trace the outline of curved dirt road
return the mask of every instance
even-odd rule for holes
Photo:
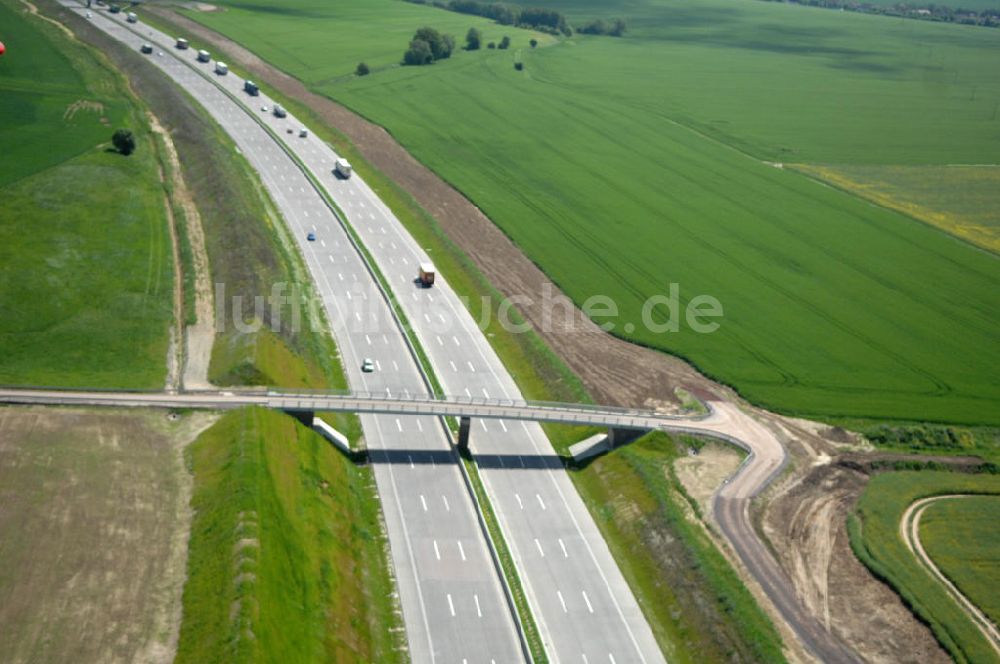
[[[926,552],[919,537],[919,526],[924,511],[934,503],[943,500],[966,498],[965,494],[950,494],[920,499],[911,504],[904,513],[900,521],[900,535],[907,547],[917,560],[947,591],[974,623],[991,645],[1000,658],[1000,631],[994,623],[944,575]]]

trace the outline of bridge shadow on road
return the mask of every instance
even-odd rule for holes
[[[375,450],[369,449],[368,454],[368,461],[373,464],[415,465],[444,465],[457,463],[459,458],[456,452],[446,450],[434,451],[413,449]],[[472,456],[480,469],[524,469],[547,470],[563,468],[563,459],[555,454],[542,455],[490,454],[478,454],[473,451]]]

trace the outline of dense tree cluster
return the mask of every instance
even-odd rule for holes
[[[358,76],[365,76],[370,73],[370,69],[368,65],[364,62],[360,62],[357,66],[355,74]]]
[[[115,148],[122,154],[126,156],[130,155],[136,149],[136,142],[132,132],[125,129],[117,129],[112,136],[112,142]]]
[[[417,30],[402,60],[405,65],[426,65],[438,60],[449,58],[455,47],[455,38],[451,35],[443,34],[430,27],[424,27]]]
[[[867,2],[858,2],[851,0],[774,0],[784,2],[866,13],[879,14],[943,22],[950,22],[991,27],[1000,27],[1000,9],[988,9],[980,11],[938,5],[931,3],[923,5],[914,3],[899,3],[889,6],[872,4]]]
[[[474,28],[470,28],[466,36],[466,50],[479,50],[481,46],[482,36],[481,32],[478,29]]]
[[[597,19],[583,26],[576,29],[578,33],[596,35],[607,35],[619,37],[623,35],[627,28],[625,21],[619,18],[611,21],[607,21],[603,19]]]
[[[479,0],[408,0],[417,4],[426,4],[456,12],[489,18],[503,25],[510,25],[530,28],[554,34],[571,35],[572,31],[565,17],[561,12],[551,9],[535,7],[521,7],[517,5],[498,2],[490,2]]]

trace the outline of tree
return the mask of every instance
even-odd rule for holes
[[[515,70],[520,71],[524,70],[523,69],[523,63],[521,62],[515,62],[514,65]]]
[[[538,43],[537,39],[533,38],[529,41],[531,48],[536,48],[538,44]]]
[[[433,55],[431,47],[425,40],[415,39],[410,42],[408,50],[404,54],[404,64],[409,65],[424,65],[433,62]]]
[[[370,73],[370,69],[368,65],[364,62],[360,62],[357,66],[355,74],[358,76],[365,76]]]
[[[509,48],[511,42],[509,36],[504,36],[497,47],[502,50]]]
[[[418,29],[414,36],[414,41],[423,41],[427,43],[430,48],[433,61],[449,58],[455,45],[454,37],[450,35],[443,35],[435,29],[428,27]]]
[[[496,43],[492,41],[487,44],[487,48],[490,49],[495,49],[496,47]]]
[[[480,49],[482,36],[481,31],[473,27],[474,28],[470,28],[466,36],[466,49],[471,51]]]
[[[136,149],[136,141],[131,131],[124,129],[118,129],[113,133],[112,141],[115,148],[123,155],[130,155]]]

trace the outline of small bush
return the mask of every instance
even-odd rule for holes
[[[514,65],[515,70],[520,71],[524,70],[523,69],[523,63],[521,62],[515,62]]]
[[[509,36],[504,36],[500,42],[498,46],[499,49],[504,50],[509,48],[511,42]]]
[[[491,42],[488,43],[487,48],[490,49],[495,49],[496,47],[496,43],[491,41]]]
[[[537,39],[532,38],[529,43],[531,47],[532,48],[536,48],[538,44],[538,43]]]
[[[365,76],[370,73],[370,69],[368,65],[364,62],[360,62],[357,67],[355,72],[357,76]]]
[[[124,129],[118,129],[113,133],[112,142],[115,148],[122,154],[126,156],[130,155],[136,149],[136,141],[131,131]]]

